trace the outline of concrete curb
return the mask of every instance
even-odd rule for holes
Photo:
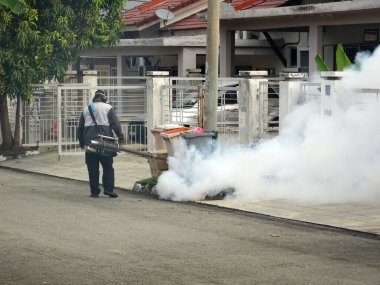
[[[38,151],[26,151],[26,153],[22,153],[6,156],[0,155],[0,162],[3,161],[11,160],[15,159],[24,158],[28,156],[40,155],[39,154],[41,153]]]
[[[351,235],[353,236],[369,238],[373,239],[380,240],[380,235],[370,232],[366,232],[348,228],[344,228],[330,225],[310,222],[287,218],[280,217],[256,212],[252,212],[236,208],[230,208],[222,206],[217,205],[209,204],[199,201],[200,202],[193,202],[199,205],[203,205],[208,206],[214,208],[222,209],[226,211],[238,212],[245,215],[251,215],[257,218],[274,221],[278,221],[293,225],[305,226],[310,227],[316,229],[327,231],[332,231]]]
[[[289,224],[305,226],[316,228],[322,230],[329,231],[333,230],[333,231],[352,235],[353,236],[357,236],[369,238],[380,239],[380,235],[373,233],[369,232],[365,232],[347,228],[338,227],[330,225],[316,223],[286,218],[255,212],[248,211],[236,208],[232,208],[216,205],[208,204],[207,202],[199,201],[192,202],[186,202],[188,203],[192,203],[197,206],[205,206],[224,210],[225,211],[237,212],[246,215],[250,215],[262,219],[274,221],[278,221],[283,222]],[[160,199],[156,189],[155,185],[147,184],[143,184],[136,182],[131,192],[142,194],[149,195],[155,198]],[[217,197],[210,197],[204,201],[209,200],[222,199],[226,195],[222,195],[231,193],[227,191],[226,192],[216,196]]]

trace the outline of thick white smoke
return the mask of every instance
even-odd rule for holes
[[[339,112],[334,112],[332,116],[320,116],[320,107],[314,104],[303,105],[287,116],[285,126],[279,137],[261,142],[253,148],[242,148],[238,146],[219,148],[210,155],[204,155],[193,148],[188,149],[183,145],[178,153],[169,160],[169,170],[159,177],[157,189],[161,198],[179,201],[196,200],[215,195],[222,190],[234,188],[234,199],[284,199],[305,201],[315,203],[333,203],[375,201],[380,201],[380,104],[355,104]],[[377,49],[371,57],[360,56],[361,68],[349,70],[342,82],[347,89],[344,97],[351,98],[351,90],[358,88],[380,88],[380,49]]]

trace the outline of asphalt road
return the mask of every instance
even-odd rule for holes
[[[90,198],[88,187],[85,183],[21,173],[0,169],[0,284],[295,284],[380,284],[380,240],[331,230],[326,230],[257,217],[253,215],[192,204],[161,201],[123,191],[117,200],[102,196],[97,199]]]

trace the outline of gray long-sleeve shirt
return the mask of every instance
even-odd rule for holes
[[[120,140],[125,140],[124,135],[122,131],[120,123],[111,105],[101,102],[95,102],[90,105],[97,123],[98,127],[96,127],[87,106],[81,115],[77,132],[77,137],[79,141],[81,147],[88,146],[91,140],[97,138],[99,134],[107,136],[113,136],[113,130]]]

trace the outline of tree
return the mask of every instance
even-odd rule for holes
[[[23,1],[19,0],[0,0],[0,5],[2,5],[10,9],[13,13],[18,14],[19,14],[25,11],[26,7],[26,5]]]
[[[32,84],[62,77],[68,65],[76,60],[79,51],[90,48],[113,45],[118,41],[120,32],[123,26],[121,18],[121,14],[125,0],[88,0],[84,1],[70,0],[52,0],[48,1],[28,0],[0,0],[0,34],[1,38],[0,49],[0,121],[4,146],[17,145],[19,140],[14,139],[9,123],[7,99],[30,100],[32,95]],[[5,3],[20,2],[24,5],[24,9],[18,14],[11,11],[8,5],[1,5]],[[16,118],[16,130],[19,130],[19,118]]]

